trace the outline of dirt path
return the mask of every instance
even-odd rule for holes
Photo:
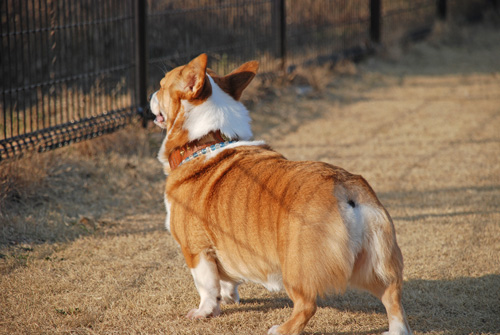
[[[320,91],[298,96],[294,87],[275,91],[272,99],[253,104],[256,137],[265,139],[277,150],[293,160],[322,160],[363,175],[371,184],[394,218],[398,240],[405,258],[405,289],[403,299],[410,323],[416,334],[499,334],[500,327],[500,27],[474,26],[452,32],[445,28],[428,41],[411,46],[406,50],[389,50],[385,57],[370,59],[359,65],[355,75],[329,77]],[[163,180],[160,167],[152,155],[110,154],[89,160],[64,152],[63,158],[52,166],[46,181],[62,199],[59,204],[42,203],[48,217],[74,217],[88,232],[56,238],[49,243],[28,242],[18,245],[16,252],[2,247],[0,286],[0,333],[155,334],[264,334],[267,328],[286,319],[291,311],[291,303],[284,294],[271,294],[260,286],[248,284],[241,287],[242,305],[224,307],[222,316],[211,320],[192,322],[182,316],[198,303],[198,296],[175,242],[163,229],[164,212],[161,193]],[[319,310],[306,329],[306,334],[371,334],[386,331],[387,322],[383,307],[377,300],[364,293],[350,292],[341,297],[334,296],[321,301]],[[16,220],[33,220],[33,214],[18,212]],[[145,140],[157,143],[158,134],[152,134]],[[68,181],[74,171],[83,178]],[[81,217],[85,207],[90,218]],[[27,207],[37,207],[27,199]]]

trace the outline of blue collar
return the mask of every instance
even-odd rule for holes
[[[212,152],[225,147],[230,144],[237,142],[238,141],[225,141],[227,142],[222,142],[214,144],[195,152],[194,153],[183,160],[181,162],[178,166],[180,166],[185,163],[210,152]]]

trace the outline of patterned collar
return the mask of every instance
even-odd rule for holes
[[[220,147],[221,143],[225,143],[231,140],[228,138],[218,130],[209,133],[199,139],[192,141],[174,149],[170,154],[168,158],[169,163],[171,170],[175,169],[189,157],[189,161],[190,160],[196,157],[209,151],[202,152],[202,150],[217,145],[217,147]],[[232,139],[234,141],[238,139]]]
[[[210,152],[212,152],[225,147],[230,144],[237,142],[238,141],[225,141],[227,142],[222,142],[214,144],[213,144],[195,152],[180,162],[179,166],[196,158],[206,154]]]

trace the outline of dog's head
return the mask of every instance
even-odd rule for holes
[[[207,58],[206,54],[201,54],[186,65],[177,67],[166,74],[160,83],[161,88],[153,94],[150,102],[151,110],[156,116],[155,123],[160,127],[166,129],[167,135],[163,150],[167,156],[174,149],[201,138],[211,132],[219,130],[226,138],[245,140],[251,138],[250,120],[247,109],[238,101],[243,91],[255,76],[258,68],[258,61],[247,62],[226,76],[219,76],[207,68]]]

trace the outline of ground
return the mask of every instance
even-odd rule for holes
[[[414,334],[499,334],[500,328],[500,26],[487,23],[468,27],[441,25],[427,41],[386,49],[356,65],[347,62],[333,68],[303,69],[290,84],[278,87],[251,86],[245,98],[254,118],[253,128],[257,139],[263,139],[291,160],[323,160],[362,175],[369,181],[392,216],[405,262],[403,302]],[[154,155],[164,134],[135,126],[110,136],[51,152],[26,158],[0,166],[11,179],[3,181],[4,192],[0,209],[0,334],[63,333],[100,334],[265,334],[268,328],[285,320],[291,312],[292,304],[284,293],[270,293],[260,286],[246,283],[240,290],[241,304],[223,307],[221,317],[198,321],[186,320],[183,315],[198,304],[198,295],[178,247],[164,227],[163,172]],[[365,292],[348,291],[344,296],[333,296],[320,300],[320,308],[306,328],[306,334],[379,334],[388,328],[383,305]]]

